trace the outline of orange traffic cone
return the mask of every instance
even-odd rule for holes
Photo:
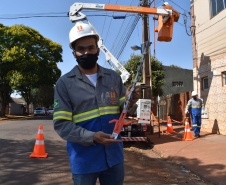
[[[35,144],[34,149],[32,154],[30,154],[30,158],[34,157],[37,158],[46,158],[48,154],[49,153],[45,153],[44,137],[43,132],[43,126],[41,125],[40,124],[39,128],[36,141]]]
[[[182,138],[182,140],[189,141],[191,141],[195,139],[191,137],[193,136],[192,135],[190,129],[189,123],[187,118],[186,117],[185,125],[184,138]]]
[[[165,133],[175,133],[175,131],[173,129],[171,119],[169,115],[168,117],[167,130]]]

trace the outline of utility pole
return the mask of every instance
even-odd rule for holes
[[[199,91],[199,82],[198,84],[199,80],[198,65],[198,59],[197,61],[198,56],[197,52],[196,37],[196,32],[195,21],[194,8],[194,4],[195,3],[191,2],[191,6],[190,10],[191,14],[191,27],[192,39],[192,43],[193,59],[193,73],[194,79],[193,86],[194,90]],[[195,75],[194,73],[195,71]]]
[[[143,67],[143,77],[144,89],[144,93],[143,95],[144,99],[152,99],[152,85],[151,68],[151,60],[150,49],[149,47],[148,53],[145,57]],[[147,14],[143,14],[142,17],[142,26],[143,48],[143,52],[144,50],[146,41],[150,41],[149,24],[149,15]],[[144,7],[150,7],[148,0],[141,0],[141,6]]]

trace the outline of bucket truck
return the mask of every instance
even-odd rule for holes
[[[87,20],[90,25],[92,25],[87,19],[86,15],[81,12],[83,9],[90,10],[111,11],[124,12],[146,14],[154,14],[158,16],[158,27],[154,31],[158,33],[158,41],[170,42],[172,40],[173,28],[173,24],[178,21],[180,15],[177,11],[172,9],[172,6],[168,6],[168,3],[164,3],[164,5],[158,8],[140,7],[133,6],[111,5],[106,4],[84,3],[74,3],[70,8],[69,17],[72,23],[78,21]],[[117,139],[119,133],[121,132],[123,141],[148,141],[148,139],[145,135],[145,132],[149,130],[150,125],[150,121],[151,107],[151,100],[142,100],[142,99],[138,101],[138,113],[140,118],[147,119],[143,121],[139,120],[137,124],[133,124],[132,121],[124,122],[127,115],[128,109],[129,104],[132,99],[132,93],[135,89],[136,84],[138,75],[142,72],[142,68],[144,57],[148,50],[150,44],[149,40],[145,45],[146,47],[142,55],[142,60],[140,61],[140,65],[137,70],[136,78],[134,79],[130,94],[127,99],[124,109],[121,114],[119,120],[113,120],[109,123],[116,122],[114,130],[112,134],[115,139]],[[130,75],[126,69],[122,65],[110,52],[103,44],[103,40],[100,36],[99,46],[105,55],[108,62],[111,61],[122,73],[121,77],[124,83],[128,79]]]

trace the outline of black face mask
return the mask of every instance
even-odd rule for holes
[[[82,68],[86,69],[90,69],[94,68],[97,62],[98,58],[98,52],[95,54],[84,54],[80,56],[77,56],[76,54],[76,59],[78,63]]]
[[[197,97],[193,97],[194,100],[197,100]]]

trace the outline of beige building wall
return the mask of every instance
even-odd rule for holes
[[[226,72],[226,8],[218,14],[211,18],[210,4],[209,0],[197,0],[192,2],[191,6],[194,6],[195,24],[195,35],[196,43],[195,47],[197,56],[197,63],[194,63],[193,69],[194,85],[194,90],[196,90],[201,98],[203,98],[205,107],[208,109],[208,118],[202,120],[202,129],[211,132],[215,132],[219,129],[219,133],[226,135],[226,86],[223,86],[222,79],[222,72]],[[208,77],[208,89],[203,89],[202,86],[203,81],[202,80],[204,77]]]

